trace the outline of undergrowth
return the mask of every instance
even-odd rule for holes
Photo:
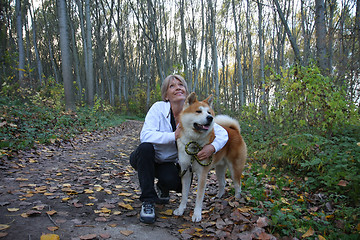
[[[360,229],[360,205],[359,201],[360,195],[360,148],[359,144],[360,128],[355,126],[345,127],[334,135],[328,136],[319,134],[314,131],[284,131],[283,129],[269,128],[263,125],[254,125],[242,122],[242,133],[247,143],[249,152],[248,167],[244,174],[244,194],[255,211],[259,214],[266,214],[272,221],[271,230],[280,236],[292,236],[300,239],[310,228],[315,232],[307,239],[359,239]]]
[[[78,106],[75,111],[65,111],[65,107],[59,99],[39,95],[39,93],[35,94],[27,93],[29,94],[22,94],[21,97],[11,97],[4,94],[0,95],[0,142],[1,156],[6,155],[11,157],[12,153],[20,150],[32,148],[36,143],[45,144],[50,144],[60,140],[67,140],[74,136],[83,132],[104,129],[108,127],[118,125],[129,117],[117,115],[113,110],[98,106],[95,111],[84,106]]]

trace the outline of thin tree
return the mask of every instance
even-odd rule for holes
[[[287,22],[282,11],[279,3],[278,0],[274,0],[275,5],[281,21],[284,26],[285,30],[291,45],[294,52],[296,62],[300,64],[301,64],[301,58],[299,49],[296,43],[296,41],[291,32]]]
[[[85,7],[86,27],[86,39],[87,47],[86,45],[87,59],[86,58],[88,69],[86,69],[86,76],[87,96],[87,103],[89,107],[93,107],[94,103],[94,76],[93,61],[92,40],[92,26],[90,16],[90,4],[89,0],[85,0]]]
[[[16,26],[17,34],[18,40],[17,38],[19,55],[18,74],[20,86],[24,87],[25,85],[24,81],[25,65],[25,50],[23,40],[23,30],[22,15],[22,11],[21,0],[16,0],[16,4],[15,8],[16,12]]]
[[[58,0],[58,8],[60,39],[61,58],[62,68],[62,72],[64,87],[65,99],[65,103],[66,109],[74,109],[75,104],[74,101],[73,82],[72,71],[72,67],[70,53],[70,45],[68,32],[66,0]]]
[[[315,9],[316,17],[315,15],[316,41],[317,55],[317,59],[319,66],[323,73],[327,72],[329,69],[327,62],[326,41],[324,41],[326,38],[325,14],[325,11],[324,0],[315,0]]]

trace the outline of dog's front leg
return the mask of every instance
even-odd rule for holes
[[[191,182],[192,173],[191,173],[190,169],[187,169],[185,174],[183,175],[181,180],[182,182],[182,193],[181,202],[178,208],[174,210],[173,214],[177,216],[179,216],[183,215],[185,209],[187,204],[188,196],[190,188]],[[184,171],[183,167],[181,167],[181,171]]]
[[[198,222],[201,221],[202,217],[202,208],[205,191],[206,185],[207,175],[208,171],[207,167],[203,167],[199,166],[201,167],[195,172],[199,173],[197,174],[198,180],[197,193],[195,206],[194,211],[192,218],[193,223],[194,222]]]

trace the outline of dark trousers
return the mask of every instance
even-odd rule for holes
[[[141,143],[134,152],[130,155],[130,163],[133,168],[138,171],[138,177],[141,189],[141,193],[140,200],[143,201],[157,202],[158,197],[155,191],[154,184],[155,177],[158,179],[158,185],[162,191],[174,190],[181,193],[181,179],[179,176],[179,170],[178,166],[174,163],[162,163],[160,164],[155,162],[155,151],[153,145],[150,143]]]

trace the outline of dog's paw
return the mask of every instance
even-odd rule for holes
[[[193,216],[192,217],[192,221],[195,222],[200,222],[202,218],[201,213],[200,211],[200,214],[194,212]]]
[[[179,216],[183,215],[184,211],[184,209],[182,209],[178,208],[174,210],[173,213],[174,215]]]

